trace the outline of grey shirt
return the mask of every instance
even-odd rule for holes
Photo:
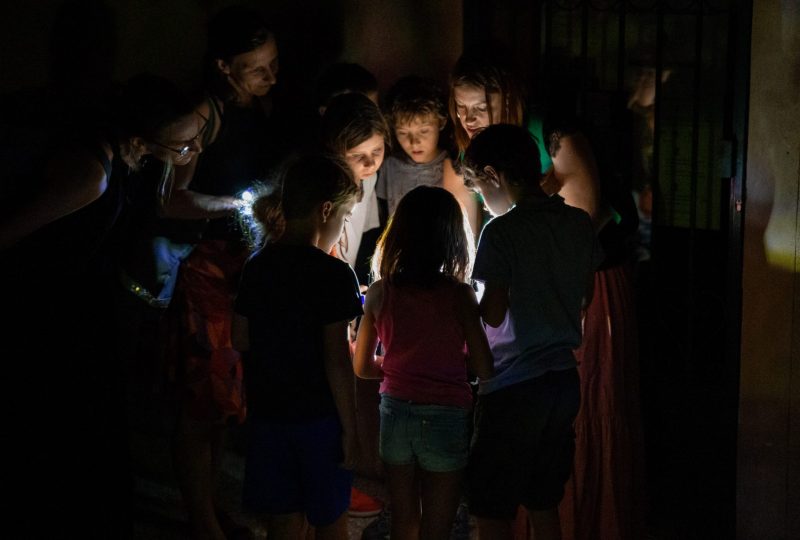
[[[393,156],[387,157],[382,166],[376,189],[377,197],[387,200],[389,215],[394,213],[401,198],[414,188],[421,185],[442,187],[443,183],[444,163],[448,153],[442,150],[432,161],[422,164],[415,163],[405,155],[401,157]]]

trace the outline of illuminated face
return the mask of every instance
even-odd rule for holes
[[[416,163],[427,163],[433,160],[439,153],[438,144],[440,130],[444,127],[444,123],[432,113],[424,116],[415,116],[409,121],[398,123],[394,129],[396,138],[407,155]]]
[[[317,246],[325,252],[330,252],[335,244],[342,235],[345,223],[351,216],[353,208],[356,203],[356,197],[354,196],[347,201],[332,209],[321,226],[320,235]]]
[[[278,60],[278,51],[275,39],[271,38],[264,43],[251,51],[234,56],[229,64],[221,60],[217,60],[218,68],[227,76],[229,81],[241,96],[247,98],[265,96],[276,82],[279,67]]]
[[[384,157],[384,141],[383,136],[379,133],[374,133],[371,137],[355,147],[348,149],[345,153],[345,159],[351,169],[355,178],[362,181],[375,173],[381,165]]]
[[[470,139],[481,129],[490,126],[490,109],[492,113],[491,118],[492,123],[498,123],[500,118],[501,104],[501,95],[497,92],[488,93],[489,104],[486,100],[487,96],[483,87],[479,87],[471,85],[460,85],[453,88],[453,94],[458,120]]]
[[[202,139],[207,127],[207,119],[196,113],[193,113],[182,118],[161,131],[156,139],[147,142],[147,148],[156,158],[164,162],[171,161],[176,165],[184,165],[190,162],[196,155],[202,151]]]
[[[500,173],[483,171],[470,171],[466,173],[472,185],[472,189],[481,195],[487,210],[494,216],[504,215],[512,207],[512,203],[501,179],[504,173]]]

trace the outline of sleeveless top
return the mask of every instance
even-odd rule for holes
[[[406,400],[421,404],[431,404],[469,408],[472,402],[472,395],[467,376],[465,339],[463,329],[456,316],[455,298],[458,282],[447,281],[430,288],[410,286],[397,287],[383,281],[384,294],[382,307],[376,321],[377,332],[385,352],[383,364],[384,377],[379,391],[397,399]]]
[[[216,139],[199,155],[197,167],[190,188],[194,191],[215,196],[235,196],[259,181],[264,181],[269,168],[276,158],[271,153],[270,133],[266,114],[258,107],[240,107],[227,102],[223,113],[215,99],[210,99],[215,114],[221,118],[221,125]],[[242,239],[242,234],[236,221],[228,216],[210,220],[203,235],[206,239]]]

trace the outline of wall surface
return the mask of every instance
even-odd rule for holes
[[[0,95],[43,86],[55,78],[83,73],[91,69],[109,74],[118,81],[141,71],[150,71],[182,82],[193,83],[199,78],[205,42],[205,26],[208,18],[222,7],[236,2],[225,0],[34,0],[4,5],[0,25]],[[368,2],[345,0],[292,1],[288,0],[245,0],[240,2],[258,8],[267,14],[279,37],[283,68],[295,73],[302,71],[300,79],[313,80],[326,63],[339,60],[359,62],[376,74],[384,90],[398,77],[412,73],[432,77],[444,83],[462,48],[462,2],[458,0],[430,2],[375,0]]]
[[[747,162],[744,251],[742,345],[738,458],[738,539],[779,539],[800,538],[800,100],[800,2],[793,0],[764,0],[753,3],[751,86]]]

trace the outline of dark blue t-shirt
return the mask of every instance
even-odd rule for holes
[[[337,413],[324,368],[323,330],[325,325],[341,321],[349,321],[362,314],[358,283],[350,266],[312,246],[272,244],[255,253],[246,264],[234,308],[237,313],[248,318],[250,349],[244,372],[248,404],[248,415],[252,418],[281,422],[293,422],[314,419]]]

